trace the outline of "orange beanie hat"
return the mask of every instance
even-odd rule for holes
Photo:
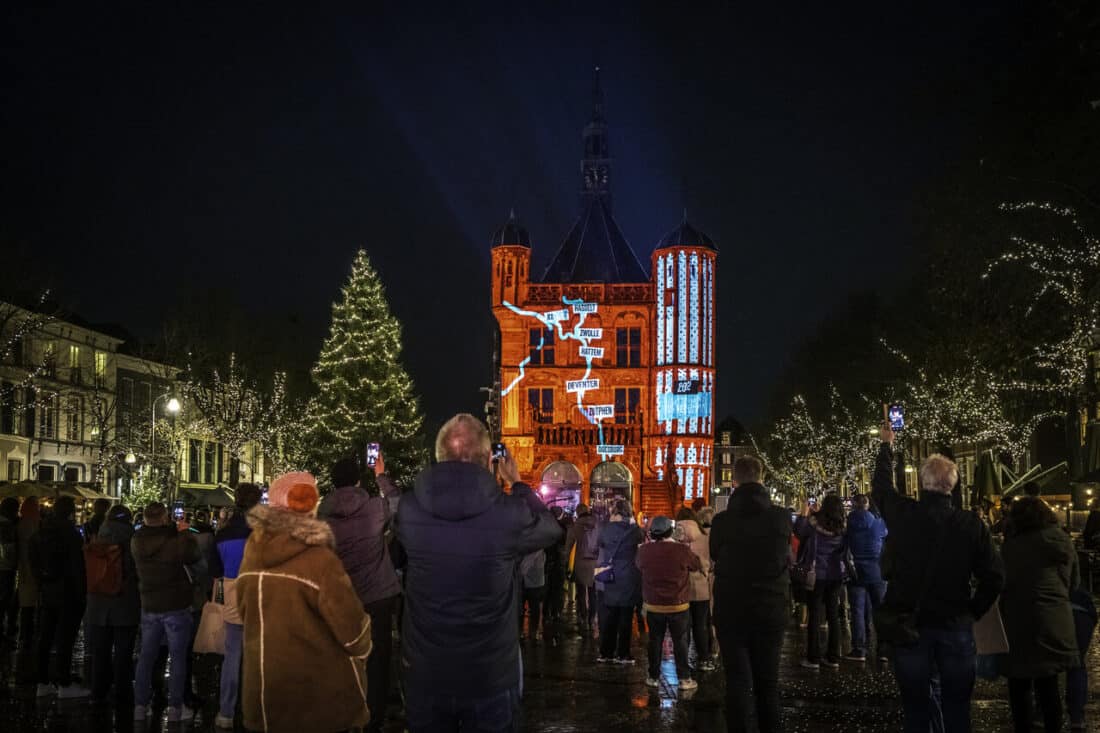
[[[269,505],[290,510],[299,513],[307,513],[313,510],[319,500],[319,494],[314,476],[307,472],[292,472],[276,477],[269,489],[268,496]]]

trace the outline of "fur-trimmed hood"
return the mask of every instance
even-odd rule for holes
[[[322,547],[335,550],[335,537],[329,524],[312,516],[265,505],[257,505],[248,511],[247,520],[253,531],[249,542],[255,546],[256,560],[262,567],[269,568],[283,564],[312,547]]]

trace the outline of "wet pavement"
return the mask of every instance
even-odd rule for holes
[[[577,638],[572,629],[561,629],[558,639],[524,643],[525,688],[523,730],[535,733],[614,733],[630,731],[726,731],[723,712],[724,676],[721,670],[699,674],[700,689],[693,693],[679,693],[667,642],[660,689],[645,686],[645,651],[636,637],[634,651],[638,663],[632,666],[596,665],[596,642]],[[843,663],[839,671],[811,671],[798,666],[805,633],[792,626],[788,633],[783,654],[781,698],[789,733],[872,733],[900,730],[901,715],[891,672],[880,664]],[[15,656],[4,654],[4,684],[0,689],[0,729],[3,733],[68,732],[191,730],[214,731],[219,657],[207,655],[196,662],[196,686],[207,702],[193,723],[167,725],[159,708],[150,723],[132,723],[130,708],[116,712],[109,707],[97,708],[83,701],[36,700],[34,684],[17,684],[11,671]],[[1011,731],[1005,682],[979,681],[973,703],[975,733]],[[1090,679],[1089,730],[1100,733],[1100,704],[1096,703],[1100,684],[1100,651],[1094,643],[1089,656]],[[404,731],[399,699],[395,693],[387,717],[386,731]]]

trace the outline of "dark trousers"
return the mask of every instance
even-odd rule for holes
[[[1009,698],[1015,733],[1027,733],[1032,730],[1033,705],[1032,704],[1033,692],[1038,701],[1046,733],[1059,733],[1062,729],[1062,713],[1057,674],[1048,677],[1032,679],[1010,678],[1008,682]]]
[[[544,608],[544,622],[558,619],[563,612],[565,597],[565,591],[564,587],[565,577],[564,569],[559,566],[548,566],[546,571],[547,589],[546,602]]]
[[[1071,723],[1083,723],[1085,719],[1085,707],[1088,695],[1088,673],[1086,665],[1087,653],[1091,643],[1097,619],[1092,615],[1075,609],[1073,614],[1078,647],[1080,654],[1080,666],[1066,670],[1066,703]]]
[[[754,708],[760,733],[782,733],[778,688],[780,655],[784,632],[783,628],[755,627],[740,623],[718,625],[717,633],[726,679],[726,713],[728,733],[747,733],[750,729],[750,720]]]
[[[850,584],[847,589],[850,610],[852,653],[865,655],[869,652],[870,637],[873,621],[873,609],[880,606],[885,595],[885,582],[865,584]]]
[[[364,609],[371,619],[371,630],[372,650],[366,662],[367,690],[367,704],[370,715],[370,723],[366,729],[367,733],[379,733],[383,728],[387,703],[389,694],[393,644],[392,635],[393,621],[398,596],[395,595],[366,605]]]
[[[72,684],[72,663],[74,646],[79,630],[84,611],[84,604],[80,602],[62,606],[43,606],[40,610],[41,631],[37,649],[37,675],[39,684],[48,684],[52,682],[60,687]],[[51,649],[55,654],[55,666],[54,674],[50,675],[50,657]]]
[[[410,688],[406,695],[406,720],[409,733],[502,733],[514,733],[520,729],[520,694],[518,689],[507,690],[484,698],[472,699],[467,696],[452,696],[434,695],[430,692]]]
[[[649,630],[648,647],[648,672],[651,679],[659,678],[663,644],[666,631],[671,635],[677,675],[680,680],[688,679],[692,676],[688,661],[688,636],[690,625],[690,613],[686,611],[674,613],[656,613],[649,610],[647,617]]]
[[[0,571],[0,635],[4,634],[6,629],[9,634],[15,629],[15,619],[18,609],[15,590],[16,571]]]
[[[606,658],[615,658],[624,659],[630,657],[630,646],[633,608],[626,606],[604,606],[600,629],[600,656]]]
[[[523,632],[523,620],[526,610],[529,609],[528,618],[528,634],[534,635],[540,628],[543,606],[547,592],[545,585],[539,587],[524,587],[519,610],[519,629],[521,636]]]
[[[823,611],[828,625],[827,658],[831,661],[839,661],[841,655],[840,616],[840,594],[842,585],[840,581],[817,580],[808,603],[807,644],[806,658],[812,662],[821,662],[820,625]]]
[[[137,626],[93,626],[89,625],[87,645],[92,651],[91,686],[91,694],[94,700],[105,700],[113,682],[115,690],[114,700],[121,706],[132,702],[134,670],[133,655],[137,633]]]
[[[597,608],[595,585],[586,586],[576,583],[576,606],[578,623],[582,628],[587,626],[590,627],[594,625]]]
[[[711,629],[710,600],[703,601],[692,601],[690,605],[691,625],[691,636],[695,646],[697,662],[708,661],[711,655]]]
[[[19,623],[19,646],[21,651],[29,652],[35,636],[36,622],[38,614],[38,608],[34,606],[20,606],[18,615]]]
[[[940,706],[945,733],[967,733],[971,730],[970,715],[970,702],[976,675],[975,660],[976,648],[972,629],[948,630],[921,628],[919,641],[910,645],[896,645],[894,649],[894,668],[903,706],[905,733],[928,733],[937,714],[935,702],[930,692],[933,688],[933,681],[938,680]]]

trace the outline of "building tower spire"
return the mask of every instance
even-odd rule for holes
[[[581,162],[582,184],[581,191],[582,201],[591,198],[601,198],[610,209],[610,160],[606,120],[604,116],[604,99],[600,77],[600,69],[597,65],[594,70],[593,101],[593,111],[591,120],[585,127],[583,132],[584,156]]]

